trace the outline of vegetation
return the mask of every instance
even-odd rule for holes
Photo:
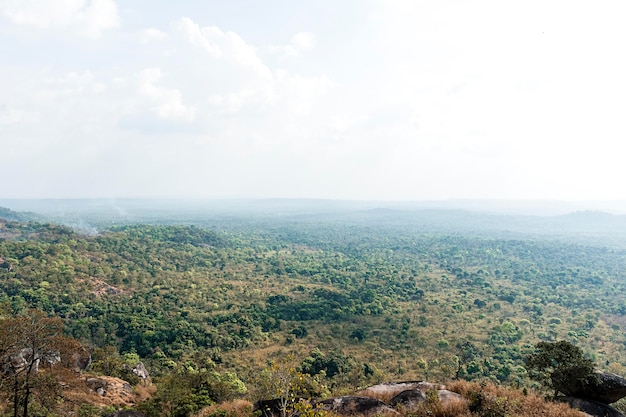
[[[29,310],[16,317],[0,317],[0,354],[3,364],[3,372],[0,376],[0,393],[11,406],[13,417],[21,416],[27,417],[33,414],[29,412],[29,407],[33,401],[40,410],[48,410],[54,407],[54,403],[59,396],[60,385],[57,379],[58,372],[53,372],[53,364],[62,363],[61,369],[71,367],[71,353],[78,349],[78,343],[62,336],[62,323],[60,319],[46,317],[41,311]],[[39,372],[40,368],[47,367],[51,368],[46,372]]]
[[[537,350],[526,358],[526,366],[532,378],[536,379],[546,386],[554,390],[555,399],[559,393],[566,395],[573,395],[572,391],[577,392],[581,392],[583,387],[593,385],[597,383],[597,379],[593,362],[588,358],[584,357],[581,349],[566,341],[560,341],[555,343],[545,342],[540,342],[536,345]]]
[[[453,379],[536,389],[546,386],[560,392],[559,379],[571,375],[542,356],[563,358],[620,374],[626,374],[625,335],[621,328],[626,324],[626,251],[613,238],[599,246],[598,237],[566,239],[562,236],[526,236],[470,227],[462,230],[427,229],[419,222],[401,223],[369,214],[364,218],[283,217],[195,218],[173,225],[162,219],[151,224],[112,225],[110,219],[100,218],[98,226],[107,225],[97,235],[53,224],[0,221],[0,301],[5,307],[5,319],[24,317],[33,307],[62,324],[64,334],[89,347],[93,354],[92,371],[105,375],[132,378],[124,366],[144,362],[158,391],[142,406],[148,415],[189,415],[241,397],[252,399],[261,391],[274,389],[277,397],[295,398],[297,390],[281,391],[261,384],[280,379],[272,377],[289,357],[288,375],[306,380],[306,390],[320,396],[355,392],[362,387],[386,380],[424,379],[443,382]]]

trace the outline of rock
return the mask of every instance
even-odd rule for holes
[[[410,410],[415,408],[418,404],[427,400],[427,394],[423,391],[419,389],[412,389],[401,392],[390,400],[389,404],[394,407],[399,405],[405,407]],[[447,404],[457,402],[466,401],[461,395],[441,388],[437,393],[439,401],[443,404]]]
[[[140,362],[132,368],[132,373],[141,378],[144,380],[146,380],[150,378],[150,376],[146,368],[142,362]]]
[[[355,395],[377,398],[383,400],[389,400],[402,392],[407,390],[418,389],[424,391],[435,389],[445,389],[445,386],[439,384],[435,384],[424,381],[406,381],[402,382],[391,382],[374,385],[364,389]]]
[[[349,416],[360,415],[364,416],[387,415],[399,416],[399,413],[383,402],[375,398],[356,396],[342,396],[321,401],[315,404],[315,408],[321,409],[333,413],[343,416]]]
[[[71,356],[70,367],[76,371],[81,373],[87,370],[91,364],[92,360],[91,353],[85,348],[81,346],[74,352],[72,352]]]
[[[414,409],[418,405],[426,400],[426,396],[422,390],[416,388],[403,391],[395,396],[389,401],[389,405],[395,408],[402,407],[410,410]]]
[[[588,400],[584,400],[579,398],[567,397],[560,397],[559,400],[568,403],[572,407],[592,416],[599,417],[626,417],[616,409],[606,404],[598,402]]]
[[[25,369],[37,375],[40,365],[41,364],[52,366],[62,361],[61,359],[59,351],[53,350],[42,352],[35,351],[31,348],[22,348],[14,353],[5,355],[1,359],[2,371],[6,374],[22,373]]]
[[[59,351],[55,350],[52,350],[45,353],[41,356],[41,360],[43,361],[46,366],[47,364],[50,368],[51,367],[56,364],[61,362],[61,356]]]
[[[626,379],[614,374],[597,372],[598,382],[595,384],[580,385],[582,384],[574,384],[564,389],[564,393],[571,397],[575,397],[582,398],[601,403],[608,404],[615,402],[622,398],[626,397]]]
[[[442,404],[446,404],[450,403],[455,402],[465,401],[465,400],[460,394],[450,391],[443,389],[439,390],[438,391],[439,400]]]
[[[37,373],[39,365],[40,359],[36,357],[33,357],[33,350],[29,348],[23,348],[14,353],[3,356],[2,361],[3,372],[6,374],[17,374],[28,368],[32,362],[34,372]]]
[[[87,386],[91,389],[95,391],[99,394],[103,396],[106,394],[107,382],[100,378],[91,377],[93,378],[87,378],[85,381]]]
[[[85,380],[86,385],[91,389],[104,397],[113,398],[120,400],[119,402],[128,403],[134,403],[134,398],[132,388],[127,382],[118,378],[110,377],[90,377]]]

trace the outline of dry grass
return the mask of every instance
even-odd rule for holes
[[[66,402],[77,404],[81,404],[88,403],[100,407],[112,406],[117,407],[132,407],[137,401],[134,393],[127,391],[123,388],[126,382],[118,378],[102,376],[97,376],[97,378],[106,381],[107,385],[107,391],[104,396],[99,394],[92,389],[88,387],[85,381],[89,374],[76,375],[74,378],[65,380],[65,385],[63,391],[63,396]]]
[[[468,400],[468,412],[473,410],[473,414],[458,414],[462,415],[475,415],[490,417],[498,417],[502,416],[521,417],[552,416],[557,417],[581,417],[581,413],[565,404],[546,401],[542,396],[532,393],[525,394],[523,391],[490,384],[481,384],[476,382],[456,381],[449,384],[449,390],[459,393]]]
[[[399,410],[402,416],[419,417],[476,417],[476,415],[471,413],[466,403],[458,402],[443,403],[439,402],[431,402],[433,403],[426,402],[422,404],[414,410]]]
[[[235,400],[213,405],[205,408],[191,417],[209,417],[213,416],[218,417],[248,417],[252,415],[252,403],[248,401],[239,399]]]
[[[146,384],[140,384],[134,387],[133,391],[135,395],[136,402],[139,403],[143,402],[152,397],[157,391],[157,387],[150,382]]]

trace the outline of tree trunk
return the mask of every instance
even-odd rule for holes
[[[13,417],[18,417],[19,405],[19,389],[18,385],[19,383],[16,375],[14,378],[14,390],[13,411]]]
[[[30,391],[30,387],[28,383],[27,383],[24,397],[23,412],[23,417],[28,417],[28,406]]]

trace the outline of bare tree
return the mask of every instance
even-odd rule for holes
[[[2,361],[2,370],[0,378],[0,389],[11,398],[13,405],[13,417],[20,417],[20,410],[23,417],[28,417],[28,408],[32,393],[37,387],[38,374],[40,366],[47,364],[51,366],[61,361],[61,352],[67,350],[68,346],[76,343],[62,337],[63,322],[59,319],[47,317],[43,312],[35,310],[29,310],[25,315],[0,319],[0,357]]]

